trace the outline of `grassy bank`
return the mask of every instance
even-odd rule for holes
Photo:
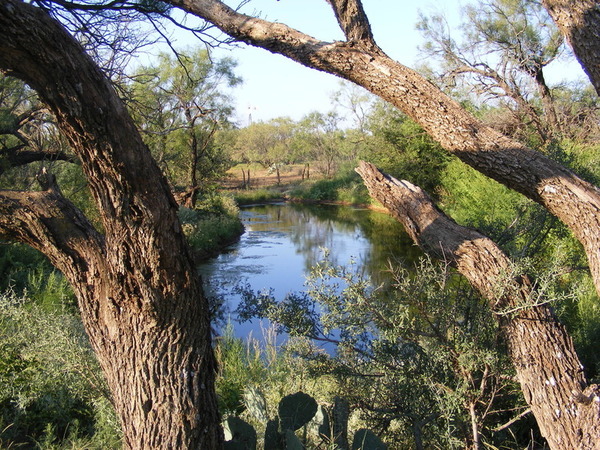
[[[239,206],[287,200],[291,201],[313,203],[334,203],[350,205],[371,205],[375,202],[370,198],[367,190],[359,176],[351,170],[339,174],[332,178],[313,178],[306,180],[295,180],[287,184],[265,186],[258,188],[227,190],[228,194],[232,195]]]
[[[195,209],[180,208],[179,215],[184,232],[197,258],[204,259],[217,254],[226,246],[238,240],[244,229],[239,217],[239,211],[236,203],[231,196],[214,194],[206,197],[201,200]]]
[[[370,197],[359,175],[352,170],[348,170],[337,174],[336,177],[311,181],[306,181],[292,188],[288,193],[288,198],[293,201],[316,202],[330,202],[349,205],[373,205],[374,201]]]

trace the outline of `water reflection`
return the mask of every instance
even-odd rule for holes
[[[208,295],[223,295],[238,336],[245,337],[251,332],[256,336],[260,334],[259,324],[255,323],[236,324],[234,312],[241,298],[231,290],[238,284],[246,285],[255,292],[271,290],[279,300],[287,293],[303,291],[305,278],[311,267],[323,259],[323,249],[329,250],[329,258],[334,264],[347,265],[351,261],[356,262],[355,267],[378,284],[385,280],[389,260],[400,260],[410,263],[420,255],[420,251],[412,243],[400,224],[387,215],[363,209],[335,206],[287,204],[259,205],[243,208],[241,214],[246,230],[240,241],[215,258],[201,265],[199,269],[204,278]]]

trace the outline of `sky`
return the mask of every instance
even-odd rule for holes
[[[230,57],[237,61],[237,74],[242,77],[244,83],[232,92],[236,106],[236,121],[239,126],[245,126],[252,121],[267,121],[276,117],[288,116],[296,121],[312,111],[328,112],[333,109],[332,94],[340,89],[340,78],[307,68],[282,56],[269,53],[268,51],[243,44],[215,49],[213,53],[215,58]],[[363,5],[369,18],[375,39],[381,48],[392,58],[409,67],[414,67],[424,62],[417,48],[425,42],[416,27],[420,13],[442,12],[451,26],[459,26],[462,7],[470,0],[426,0],[419,2],[412,0],[363,0]],[[326,41],[340,40],[344,38],[331,9],[325,0],[252,0],[240,10],[248,15],[258,15],[263,19],[284,23],[305,33]],[[193,40],[184,35],[176,35],[175,47],[186,47],[194,44]],[[579,78],[582,73],[576,62],[568,70],[572,78]],[[554,71],[554,79],[564,76],[566,70],[562,68]],[[235,7],[240,0],[225,0],[230,6]]]

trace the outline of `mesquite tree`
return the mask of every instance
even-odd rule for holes
[[[41,178],[42,192],[0,192],[0,234],[25,242],[43,251],[73,284],[88,334],[107,377],[124,430],[126,447],[219,448],[222,440],[213,388],[214,362],[210,346],[207,306],[193,273],[188,251],[175,215],[176,208],[166,182],[149,155],[124,108],[104,76],[68,33],[42,10],[16,0],[6,0],[0,4],[0,68],[25,80],[52,110],[81,163],[102,216],[103,234],[99,233],[77,209],[63,197],[51,177]],[[339,42],[323,42],[284,25],[240,14],[217,0],[170,0],[162,2],[57,2],[74,9],[141,8],[170,4],[211,22],[234,38],[286,56],[309,67],[335,74],[362,86],[403,110],[450,152],[479,171],[540,203],[564,222],[584,246],[593,278],[600,292],[600,191],[557,163],[481,123],[416,72],[390,59],[376,43],[360,0],[328,0],[347,39]],[[490,307],[500,315],[517,373],[541,430],[553,448],[594,448],[600,441],[597,386],[589,386],[582,373],[571,340],[542,301],[532,304],[535,293],[523,273],[508,282],[500,277],[510,264],[500,250],[483,236],[457,227],[441,216],[417,188],[396,183],[364,167],[365,180],[375,180],[370,189],[403,219],[416,240],[433,254],[440,248],[490,301]],[[545,0],[545,5],[563,30],[598,90],[600,86],[597,25],[599,14],[594,0]],[[507,283],[504,295],[496,298],[489,287],[499,282]],[[395,207],[406,193],[406,207]]]
[[[43,252],[71,283],[76,294],[84,325],[107,379],[116,411],[120,416],[126,448],[219,448],[223,440],[214,388],[215,364],[211,346],[208,306],[195,272],[189,250],[176,215],[177,207],[168,184],[150,155],[126,109],[108,79],[73,37],[43,10],[17,0],[0,2],[0,68],[7,73],[20,78],[32,87],[55,116],[58,124],[80,162],[101,217],[102,233],[63,195],[51,176],[40,176],[41,192],[0,191],[0,235],[26,243]]]
[[[346,37],[343,42],[323,42],[280,23],[273,23],[236,12],[218,0],[172,0],[168,2],[211,22],[236,39],[286,56],[306,66],[334,74],[360,85],[393,104],[415,120],[448,151],[484,174],[538,202],[566,224],[584,246],[595,285],[600,292],[600,190],[556,162],[483,124],[414,71],[389,58],[376,43],[360,0],[328,0]],[[401,220],[413,213],[416,219],[404,222],[414,238],[430,252],[451,255],[456,266],[490,300],[492,309],[499,313],[513,361],[527,401],[531,406],[542,432],[553,448],[595,448],[600,440],[599,401],[597,386],[587,384],[571,340],[544,303],[532,302],[535,295],[524,273],[509,282],[499,276],[510,267],[507,258],[488,238],[453,226],[451,221],[442,220],[429,200],[422,197],[419,190],[408,185],[397,192],[390,189],[386,179],[363,167],[362,173],[366,181],[374,181],[371,190],[379,199],[407,197],[406,205],[397,216]],[[555,19],[564,21],[560,28],[569,31],[568,39],[593,79],[599,55],[596,51],[598,38],[593,31],[599,15],[594,1],[546,0],[546,5]],[[500,300],[494,296],[491,286],[505,283],[506,292]],[[392,200],[385,201],[394,210]],[[570,8],[578,13],[571,15]]]

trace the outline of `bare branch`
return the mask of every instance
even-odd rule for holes
[[[0,174],[4,173],[9,168],[21,166],[29,164],[33,162],[46,161],[55,161],[59,160],[74,163],[78,162],[75,156],[66,153],[62,151],[38,151],[27,149],[25,149],[25,145],[18,146],[6,149],[0,148],[0,161],[3,161],[0,165]]]
[[[89,265],[90,255],[100,258],[103,253],[104,240],[87,219],[71,202],[61,195],[59,189],[49,180],[45,183],[46,191],[30,192],[0,191],[0,236],[27,244],[43,252],[59,270],[68,275],[70,280],[83,280],[90,269]]]
[[[332,7],[338,22],[344,33],[348,41],[357,43],[375,46],[375,43],[369,22],[360,0],[326,0]]]

